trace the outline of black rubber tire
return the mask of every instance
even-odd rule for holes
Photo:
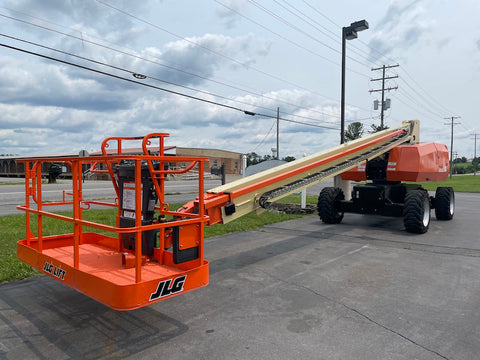
[[[455,199],[454,192],[453,188],[449,187],[438,187],[436,190],[435,198],[434,202],[435,206],[435,215],[438,220],[450,220],[453,218],[455,207]]]
[[[409,232],[413,233],[422,234],[427,232],[430,224],[430,200],[427,192],[421,188],[417,190],[412,190],[407,192],[405,199],[403,212],[405,229]]]
[[[330,187],[324,187],[320,193],[318,199],[317,207],[320,218],[324,223],[331,224],[337,224],[341,222],[345,213],[339,211],[338,201],[345,199],[344,193],[340,188]]]

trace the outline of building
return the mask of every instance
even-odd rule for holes
[[[182,147],[175,147],[175,156],[189,156],[208,157],[209,161],[205,165],[205,171],[210,172],[212,167],[219,167],[225,164],[225,170],[226,174],[233,174],[238,175],[243,174],[243,154],[224,150],[212,149],[186,148]],[[169,154],[171,152],[165,151]]]
[[[165,148],[165,154],[171,156],[191,156],[206,157],[210,159],[205,164],[205,172],[210,172],[213,166],[218,166],[225,165],[226,174],[233,174],[238,175],[243,174],[243,154],[229,151],[214,149],[205,149],[170,146]],[[26,156],[0,156],[0,177],[23,177],[25,172],[24,164],[16,162],[17,159],[24,158],[31,159],[49,157],[59,157],[78,156],[78,154],[44,155]],[[125,148],[121,153],[131,155],[143,153],[141,148]],[[42,166],[42,174],[48,176],[50,164],[45,162]],[[68,165],[63,165],[65,170],[63,176],[67,177],[71,175],[71,171]],[[149,147],[149,150],[152,155],[158,154],[159,147]],[[101,156],[102,152],[92,152],[89,156]],[[82,170],[88,173],[89,164],[84,164]],[[109,149],[106,154],[116,154],[116,149]],[[180,167],[185,167],[189,165],[181,163]]]

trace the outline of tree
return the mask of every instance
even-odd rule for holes
[[[349,141],[357,139],[363,136],[364,130],[363,124],[359,122],[352,122],[352,123],[348,125],[347,129],[344,135],[345,139],[345,141]]]
[[[388,129],[388,127],[384,125],[382,126],[383,125],[378,125],[372,124],[371,126],[371,130],[369,132],[372,134],[383,130]]]
[[[467,162],[467,158],[464,156],[462,157],[458,157],[453,160],[453,162],[454,164],[465,163]]]
[[[283,161],[290,162],[295,160],[297,159],[293,156],[289,156],[291,155],[287,156],[282,159]]]
[[[247,154],[247,166],[254,165],[262,161],[262,157],[254,152],[252,152]]]

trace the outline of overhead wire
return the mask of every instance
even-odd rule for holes
[[[437,106],[441,108],[448,113],[455,114],[455,113],[448,109],[442,104],[431,96],[429,92],[423,88],[405,68],[404,66],[400,66],[400,71],[406,74],[408,78],[416,84],[431,101],[425,99],[425,96],[423,95],[402,78],[400,78],[410,89],[431,104],[432,100]],[[372,56],[372,52],[377,54],[376,61],[379,61],[383,58],[393,63],[398,62],[383,52],[373,47],[359,38],[356,42],[361,44],[367,47],[370,52],[365,51],[353,44],[349,47],[353,47],[371,56]],[[302,0],[309,8],[327,20],[332,24],[338,28],[342,27],[334,21],[315,7],[305,0]]]
[[[286,0],[281,0],[288,6],[282,4],[277,0],[272,0],[284,9],[296,17],[310,26],[323,35],[334,41],[338,44],[342,41],[339,39],[338,35],[328,30],[331,34],[326,33],[323,29],[328,29],[320,23],[296,7]],[[353,57],[347,54],[346,53],[346,57],[368,68],[368,64],[364,63]],[[357,52],[357,47],[353,46],[351,47],[354,48],[349,50],[368,61],[367,57],[359,54],[360,48]],[[293,11],[287,8],[287,6],[292,9],[295,11]],[[361,76],[365,76],[364,74],[360,74]],[[322,28],[320,30],[319,26]],[[359,73],[354,71],[352,72]]]
[[[270,134],[273,128],[276,123],[276,120],[274,120],[272,124],[272,125],[267,133],[264,137],[251,152],[252,153],[254,152],[263,144]]]
[[[336,66],[340,66],[339,63],[324,56],[292,40],[272,30],[261,23],[245,15],[231,7],[217,0],[214,0],[215,2],[224,7],[230,11],[244,18],[258,26],[284,40],[291,44],[316,56]]]
[[[272,0],[286,10],[295,15],[302,20],[323,34],[331,38],[330,36],[320,29],[312,24],[311,22],[318,24],[315,20],[285,0],[281,0],[285,3],[290,7],[306,18],[310,20],[309,22],[297,14],[295,14],[284,6],[285,5],[280,4],[278,0]],[[436,116],[442,117],[442,115],[435,111],[429,109],[436,109],[430,105],[433,103],[420,93],[407,82],[402,78],[401,80],[413,91],[419,96],[423,98],[426,102],[430,104],[428,109],[425,103],[423,107],[425,110]],[[409,78],[415,82],[423,91],[426,94],[438,105],[444,109],[448,111],[445,107],[438,102],[424,89],[413,78],[407,71],[406,69],[401,68],[401,70],[405,72]],[[325,18],[334,25],[339,28],[342,28],[331,19],[316,8],[307,2],[303,1],[309,7]],[[373,48],[364,42],[360,40],[360,42],[366,46],[368,46],[370,50],[375,52],[380,55],[379,59],[382,57],[387,57],[386,55],[376,49]],[[353,45],[353,47],[363,52],[368,55],[371,55],[371,52],[369,53],[360,48]],[[249,2],[254,4],[260,8],[259,4],[254,0],[248,0]],[[322,26],[322,28],[327,29],[326,27]],[[333,32],[329,31],[330,33],[334,34]]]
[[[229,101],[238,103],[274,112],[276,110],[255,104],[253,104],[216,94],[206,91],[179,84],[169,81],[148,75],[142,74],[123,68],[92,59],[68,52],[43,45],[30,41],[22,39],[1,33],[0,36],[1,36],[32,45],[73,57],[74,57],[100,65],[112,68],[119,71],[126,72],[137,78],[147,77],[150,79],[186,89],[223,99]],[[308,120],[319,121],[317,119],[287,112],[283,114]],[[322,113],[329,116],[334,116],[326,113]]]
[[[125,15],[133,18],[140,22],[148,25],[166,33],[176,38],[184,41],[190,44],[198,47],[206,51],[215,55],[226,59],[238,65],[244,66],[244,63],[229,56],[221,53],[187,38],[181,36],[175,33],[155,24],[141,18],[126,11],[116,7],[101,0],[95,0],[96,2]],[[249,69],[276,80],[297,88],[314,93],[316,93],[298,84],[296,84],[290,81],[264,71],[253,66],[249,66]],[[322,97],[324,95],[318,94]]]
[[[168,31],[168,30],[161,28],[154,24],[145,21],[136,16],[115,7],[100,0],[95,0],[99,3],[108,7],[116,10],[122,13],[132,17],[140,21],[142,21],[150,25],[160,29],[172,35],[176,36],[185,40],[190,41],[187,39]],[[120,50],[104,46],[106,45],[96,43],[89,41],[90,43],[94,43],[95,45],[104,47],[114,51],[119,51],[126,55],[133,56],[137,58],[141,58],[148,61],[149,60],[134,54],[130,54],[123,52]],[[277,97],[273,98],[262,94],[261,96],[273,100],[285,103],[289,105],[299,107],[297,108],[302,108],[301,106],[282,100]],[[330,116],[338,118],[340,116],[333,114],[327,114],[327,113],[312,109],[306,109],[310,112],[319,113],[323,115]],[[63,35],[72,37],[76,38],[80,41],[85,41],[84,37],[79,38],[70,34],[63,33]],[[252,92],[238,87],[234,87],[237,89],[248,93],[252,93]],[[37,26],[50,30],[57,31],[37,24],[32,25]],[[213,81],[223,85],[232,87],[231,85],[223,83],[213,80]],[[16,19],[11,17],[5,16],[6,17],[12,19],[21,21],[26,22],[25,20]],[[361,107],[354,105],[350,105],[356,107],[362,110],[369,111]],[[154,62],[155,64],[170,67],[164,64],[159,64],[158,62]],[[173,70],[186,72],[180,69],[172,68]],[[256,97],[261,95],[257,93],[253,93]],[[191,75],[197,76],[199,75],[187,72]],[[290,114],[289,115],[302,117],[302,116]],[[196,45],[205,48],[201,45],[194,43]],[[237,60],[226,57],[234,61]],[[324,95],[316,93],[319,95],[325,97]],[[311,120],[313,119],[306,117],[303,117]],[[303,88],[304,90],[311,91],[307,89]],[[204,79],[211,81],[211,79]],[[293,84],[294,86],[297,84]],[[175,85],[179,84],[172,84]]]
[[[335,65],[340,67],[340,64],[321,55],[309,49],[304,46],[297,43],[272,30],[264,25],[258,22],[247,16],[227,5],[223,3],[218,0],[214,0],[215,2],[236,14],[269,32],[290,43],[295,46],[300,48],[316,56],[318,56]],[[368,78],[367,76],[347,67],[348,70],[352,72]],[[368,112],[369,110],[359,106],[347,103],[347,105],[355,106],[360,109]],[[338,103],[338,100],[330,98],[324,95],[316,93],[316,94],[334,101]],[[341,116],[334,116],[339,118]]]
[[[423,106],[425,109],[436,116],[439,116],[437,117],[442,118],[444,115],[438,112],[432,110],[430,110],[435,108],[433,106],[432,108],[429,102],[426,98],[407,82],[402,78],[399,79],[402,81],[403,85],[404,84],[411,90],[419,97],[424,101]]]
[[[251,3],[256,7],[263,11],[272,17],[286,25],[291,28],[302,34],[308,38],[321,45],[338,54],[341,54],[341,50],[339,50],[333,47],[313,36],[309,33],[303,30],[298,26],[290,22],[281,16],[270,10],[265,7],[254,0],[247,0]],[[352,57],[350,57],[351,60],[356,62],[364,66],[367,65]],[[354,72],[362,76],[367,77],[366,75],[356,72]],[[278,2],[274,0],[277,4]],[[286,10],[289,11],[291,10]]]
[[[406,69],[402,69],[405,74],[415,83],[417,87],[421,89],[436,105],[442,108],[443,108],[444,111],[451,114],[455,114],[455,112],[453,112],[447,108],[446,107],[431,96],[428,91],[425,90],[414,78]]]
[[[168,34],[200,48],[206,51],[224,58],[229,60],[239,65],[244,65],[243,63],[231,57],[209,48],[196,42],[175,33],[155,24],[141,18],[126,11],[116,7],[101,0],[95,0],[96,2],[121,13],[125,15],[133,18],[143,23],[153,27],[164,32]],[[312,93],[320,96],[325,97],[325,95],[320,94],[317,92],[306,88],[300,85],[266,72],[255,67],[249,65],[249,69],[250,69],[271,78],[289,85]],[[368,76],[361,74],[361,76]],[[362,108],[357,106],[355,107]]]
[[[432,118],[432,114],[428,114],[428,109],[424,108],[419,104],[410,95],[406,95],[400,91],[395,94],[394,99],[397,100],[409,108],[413,108],[419,115],[423,116],[423,119],[427,119],[432,121],[438,123],[439,119],[435,113],[433,117]]]
[[[422,87],[421,87],[407,71],[406,69],[401,68],[401,71],[405,72],[410,79],[426,94],[432,100],[428,100],[431,108],[434,109],[434,107],[431,107],[431,104],[435,103],[442,108],[443,108],[442,112],[447,110],[451,115],[455,112],[451,112],[445,107],[436,100]],[[147,23],[152,26],[159,28],[156,24],[152,24],[119,9],[112,6],[100,0],[96,0],[97,2],[121,12],[133,17],[140,21]],[[341,27],[337,24],[327,16],[323,14],[314,7],[310,5],[307,1],[302,1],[307,5],[326,19],[334,25],[338,27]],[[426,100],[426,97],[422,95],[411,86],[403,79],[401,79],[410,89],[425,100]],[[171,35],[176,36],[188,42],[188,39],[179,36],[166,30],[167,29],[160,28],[163,31],[165,31]],[[386,57],[387,56],[376,49],[370,48],[371,51],[374,51],[379,54]],[[436,113],[436,111],[426,110],[427,111],[436,115],[437,116],[441,114]],[[359,41],[368,47],[369,45],[360,40]],[[202,92],[203,91],[191,88],[191,90]],[[197,46],[204,47],[200,44],[193,43]],[[192,76],[200,76],[196,74],[191,73]],[[182,85],[172,83],[172,85],[180,86]],[[243,89],[239,88],[237,89],[243,91],[249,92]],[[231,86],[231,85],[220,83],[218,83],[227,86]],[[224,97],[230,101],[236,101],[231,99]],[[301,87],[292,83],[290,84],[294,86]],[[204,80],[215,81],[207,78]],[[289,4],[292,8],[296,9],[294,6]],[[330,116],[338,117],[338,116],[327,114]],[[177,71],[182,71],[179,69],[174,69]],[[232,61],[236,61],[235,59],[231,59]],[[405,92],[401,95],[405,96]],[[311,110],[309,111],[315,112],[315,110]],[[310,90],[303,88],[305,90],[310,91]],[[279,1],[273,0],[277,3]],[[241,61],[237,63],[242,64]],[[249,1],[255,3],[255,1]],[[283,0],[284,2],[288,4],[287,2]],[[154,80],[154,78],[148,77]],[[319,94],[323,97],[324,95]],[[208,93],[207,91],[203,93]],[[218,95],[210,94],[216,96]],[[289,105],[294,105],[293,103]],[[330,31],[332,34],[334,33]],[[207,49],[209,48],[203,47]],[[278,101],[278,99],[274,99]],[[212,51],[211,49],[208,50]],[[218,54],[222,55],[221,53]],[[83,39],[80,40],[83,41]]]
[[[120,80],[158,90],[195,100],[237,111],[243,112],[246,115],[263,117],[268,118],[277,118],[277,116],[255,112],[226,104],[191,95],[168,89],[147,83],[142,82],[103,71],[68,61],[24,49],[3,43],[0,43],[0,46],[21,52],[64,64],[99,74],[111,77]],[[333,130],[339,130],[336,128],[310,123],[297,121],[282,117],[278,117],[279,120],[315,127]],[[135,76],[135,78],[144,79],[140,75],[139,77]],[[134,73],[134,74],[141,75],[141,74]]]
[[[311,112],[333,117],[340,118],[340,115],[330,114],[317,110],[306,108],[282,99],[278,97],[273,97],[241,88],[237,86],[232,85],[212,79],[187,71],[155,61],[146,58],[141,56],[118,49],[87,39],[44,26],[20,19],[8,16],[0,13],[0,16],[16,21],[40,28],[44,30],[53,32],[67,37],[112,51],[157,65],[192,76],[211,82],[250,94],[298,108],[299,109],[305,109]],[[179,86],[184,86],[173,83],[172,84]],[[325,95],[317,94],[327,98]],[[164,82],[168,82],[163,80],[162,80]]]

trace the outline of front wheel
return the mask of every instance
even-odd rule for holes
[[[317,206],[319,215],[321,220],[325,223],[330,224],[337,224],[341,222],[345,213],[339,211],[339,201],[345,198],[343,191],[339,188],[331,187],[326,187],[322,189],[319,195]]]
[[[404,218],[404,226],[408,232],[421,234],[427,232],[430,224],[430,202],[428,194],[425,190],[420,189],[418,190],[414,190],[407,192],[405,199],[403,214]]]
[[[436,190],[434,206],[435,204],[435,215],[438,220],[450,220],[453,218],[455,207],[455,199],[454,192],[453,188],[449,187],[439,187]]]

